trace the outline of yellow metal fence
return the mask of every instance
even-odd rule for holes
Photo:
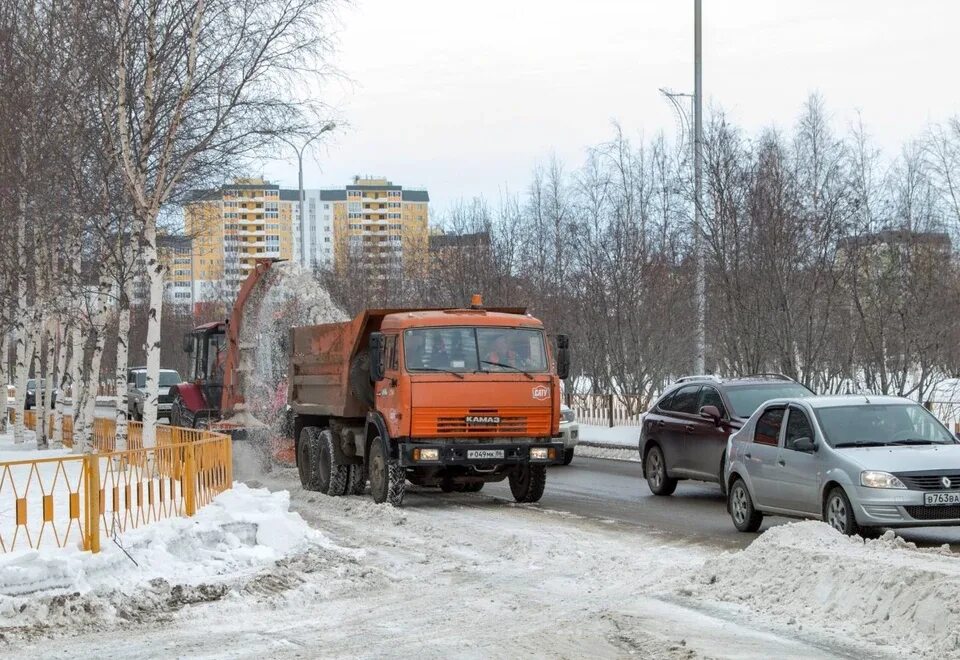
[[[115,427],[113,419],[96,419],[93,432],[95,453],[0,462],[0,553],[29,548],[78,546],[98,553],[103,539],[173,516],[190,516],[232,485],[232,444],[229,436],[215,432],[158,425],[156,447],[143,447],[141,423],[130,422],[127,450],[115,450]],[[64,445],[72,444],[72,418],[64,416]],[[26,411],[25,424],[32,429],[36,422],[34,411]]]

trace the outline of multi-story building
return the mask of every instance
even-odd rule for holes
[[[258,258],[293,259],[294,253],[293,217],[295,201],[291,202],[286,194],[282,196],[279,186],[260,179],[241,179],[216,191],[198,194],[187,206],[185,212],[185,231],[193,240],[192,256],[193,296],[194,303],[218,300],[229,301],[234,297]]]
[[[166,269],[167,274],[164,286],[164,303],[186,307],[192,306],[192,284],[193,280],[192,263],[192,241],[188,235],[162,234],[157,236],[157,247],[158,257]],[[131,302],[136,305],[147,305],[149,300],[149,279],[144,273],[145,265],[142,261],[137,264],[135,271],[139,274],[133,280],[131,290]],[[120,296],[113,296],[118,300]]]
[[[321,191],[322,201],[332,205],[335,242],[334,254],[337,270],[359,270],[380,278],[387,278],[396,273],[416,274],[425,272],[428,256],[429,195],[425,189],[405,189],[384,178],[357,177],[343,189]]]
[[[297,190],[281,190],[281,199],[292,204],[294,245],[295,258],[301,266],[310,270],[329,269],[334,263],[334,203],[340,199],[337,191],[306,189],[304,193],[304,222],[300,222],[300,213]]]

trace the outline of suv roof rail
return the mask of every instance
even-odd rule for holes
[[[738,379],[763,378],[768,378],[793,382],[797,382],[796,380],[782,373],[768,372],[760,372],[762,373],[750,374],[738,377]]]
[[[712,374],[704,374],[702,375],[692,375],[684,376],[679,378],[674,381],[676,383],[681,383],[690,381],[701,380],[705,380],[715,382],[722,382],[722,380],[719,376]]]

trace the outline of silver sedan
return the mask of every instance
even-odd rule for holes
[[[845,534],[867,534],[879,528],[960,525],[960,443],[930,412],[917,403],[897,397],[852,395],[848,396],[778,399],[765,402],[740,430],[729,438],[724,482],[728,485],[728,509],[738,531],[757,531],[765,514],[821,519]]]

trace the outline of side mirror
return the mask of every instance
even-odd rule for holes
[[[369,352],[370,378],[372,382],[376,382],[380,380],[384,377],[383,350],[384,346],[384,337],[382,333],[378,332],[374,332],[370,334],[369,343]]]
[[[817,449],[817,445],[810,437],[800,437],[793,442],[794,449],[801,452],[810,453],[814,453]]]
[[[568,379],[570,368],[569,337],[564,334],[559,334],[556,338],[558,351],[557,356],[557,371],[558,377],[562,380]]]
[[[712,405],[702,406],[699,412],[700,416],[714,421],[714,423],[719,424],[722,418],[720,411],[716,406]]]
[[[182,350],[186,353],[192,352],[193,348],[193,336],[188,334],[189,335],[184,335],[182,343]]]

